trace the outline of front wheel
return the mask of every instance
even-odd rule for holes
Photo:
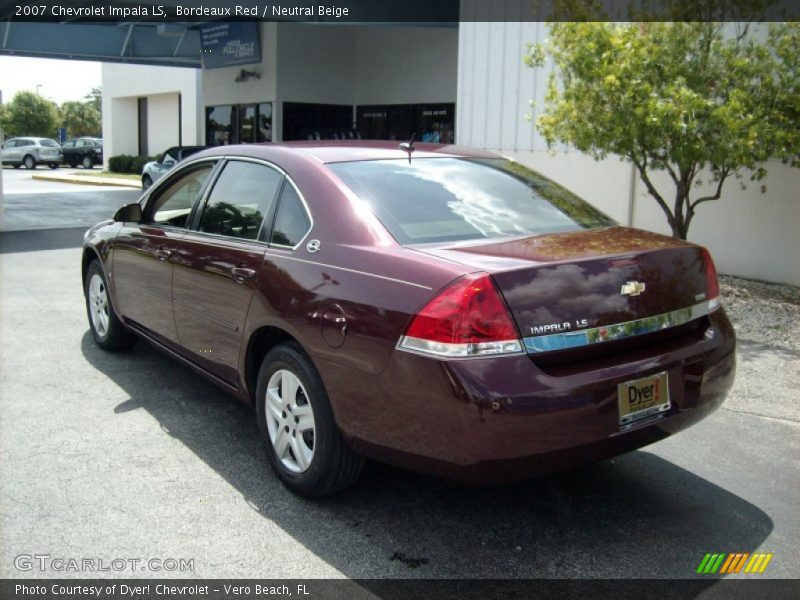
[[[23,161],[25,168],[30,170],[35,169],[37,165],[36,161],[32,156],[28,155],[26,155]]]
[[[105,276],[101,265],[98,260],[94,260],[89,266],[86,273],[84,284],[85,299],[91,333],[96,343],[105,350],[114,351],[130,348],[136,341],[136,335],[126,329],[115,313],[108,290]]]
[[[84,169],[92,169],[94,165],[94,163],[90,156],[85,156],[82,161],[82,165]]]
[[[308,357],[294,344],[282,344],[271,350],[263,360],[258,376],[256,395],[258,421],[270,464],[283,483],[297,494],[308,497],[320,497],[330,495],[352,485],[360,475],[365,460],[347,446],[335,421],[332,409],[321,379]]]

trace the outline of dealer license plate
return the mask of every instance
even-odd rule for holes
[[[618,385],[619,425],[628,425],[635,422],[667,411],[670,407],[668,377],[666,371],[652,376],[622,383]]]

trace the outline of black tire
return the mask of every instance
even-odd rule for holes
[[[90,156],[84,156],[81,162],[82,165],[84,169],[93,169],[94,165],[94,163]]]
[[[16,163],[12,165],[14,169],[19,169],[21,166],[21,164]]]
[[[71,168],[77,168],[78,164],[78,163],[73,160],[70,160],[69,163],[68,163]]]
[[[33,156],[29,155],[26,155],[23,160],[23,163],[26,168],[30,170],[35,169],[37,165],[36,161]]]
[[[301,496],[315,498],[331,495],[352,485],[358,478],[363,468],[364,459],[347,446],[335,421],[331,406],[321,378],[310,360],[295,343],[287,343],[274,347],[265,357],[258,373],[256,400],[258,423],[271,467],[289,489]],[[301,472],[295,472],[288,468],[278,456],[271,440],[267,423],[267,389],[270,378],[280,370],[288,371],[298,379],[303,388],[314,417],[313,455],[307,468]]]
[[[149,175],[144,175],[142,178],[142,186],[143,190],[147,190],[148,188],[152,186],[152,180]]]
[[[59,164],[57,163],[50,163],[49,166],[52,169],[57,169],[59,166]]]
[[[136,335],[125,327],[116,315],[107,290],[106,278],[99,261],[95,259],[89,264],[84,281],[84,287],[85,301],[90,330],[95,341],[102,349],[109,351],[115,351],[127,349],[134,345],[137,340]],[[90,296],[90,286],[94,277],[100,277],[107,302],[106,306],[107,324],[105,331],[98,331],[93,318],[93,308]]]

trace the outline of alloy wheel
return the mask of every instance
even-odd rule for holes
[[[107,290],[104,281],[101,276],[95,273],[90,279],[89,288],[89,301],[90,313],[93,327],[99,336],[105,336],[108,331],[109,319]]]
[[[305,388],[296,375],[287,369],[279,369],[271,377],[268,383],[265,401],[265,413],[269,438],[278,460],[291,472],[301,473],[307,470],[311,464],[314,456],[315,428],[314,414]]]

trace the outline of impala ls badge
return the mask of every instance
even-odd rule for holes
[[[637,296],[644,292],[646,288],[645,283],[636,281],[627,281],[621,288],[621,294],[624,295]]]

